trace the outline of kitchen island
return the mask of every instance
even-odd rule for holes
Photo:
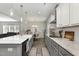
[[[27,54],[27,52],[29,52],[32,46],[33,42],[33,37],[32,39],[33,35],[16,35],[14,36],[7,37],[3,38],[0,38],[0,56],[26,56]]]

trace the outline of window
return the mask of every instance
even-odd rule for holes
[[[12,32],[19,32],[19,25],[3,25],[3,33]]]
[[[9,26],[7,25],[3,25],[3,33],[5,33],[9,32]]]
[[[19,32],[19,25],[15,25],[14,28],[14,32]]]
[[[14,32],[14,25],[13,25],[8,26],[10,27],[9,32]]]

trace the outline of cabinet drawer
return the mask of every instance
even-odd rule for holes
[[[59,53],[64,56],[74,56],[66,50],[60,46],[59,47]]]
[[[58,49],[57,49],[53,46],[51,46],[51,56],[58,56]]]
[[[21,45],[11,45],[5,44],[7,45],[0,45],[0,56],[21,56],[22,54],[21,55],[22,52]]]
[[[57,49],[58,49],[58,45],[55,41],[51,40],[51,45],[55,47]]]

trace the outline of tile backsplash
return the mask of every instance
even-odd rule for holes
[[[78,43],[79,45],[79,26],[77,27],[63,28],[62,31],[63,29],[62,37],[64,38],[65,31],[73,31],[74,33],[74,42]],[[60,30],[62,29],[57,29]]]

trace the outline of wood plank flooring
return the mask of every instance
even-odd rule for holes
[[[40,39],[35,41],[34,42],[33,46],[29,54],[29,56],[50,56],[48,51],[45,45],[44,39]]]

